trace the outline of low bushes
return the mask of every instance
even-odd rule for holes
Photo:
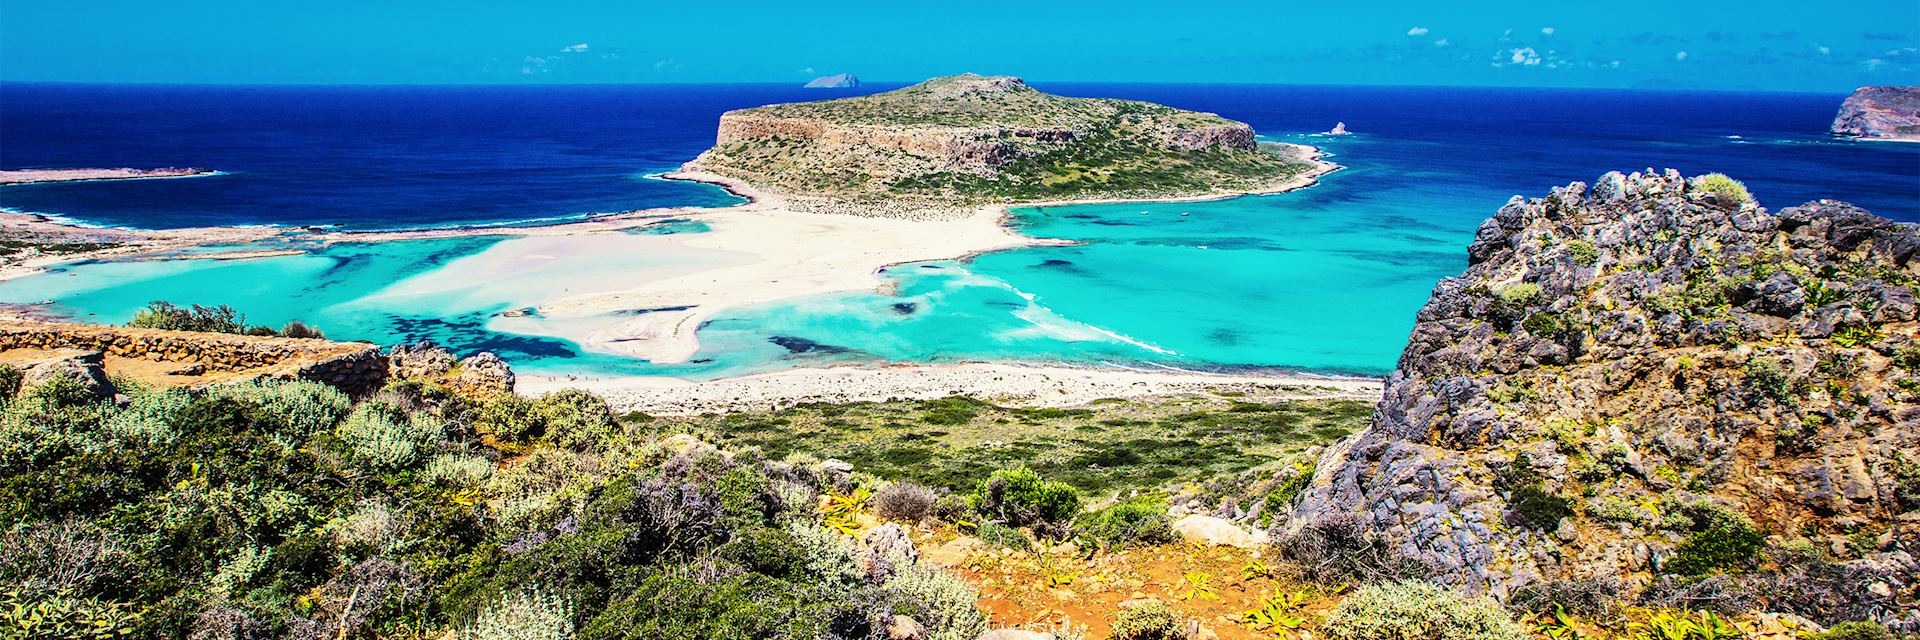
[[[1680,528],[1689,534],[1675,549],[1673,555],[1663,563],[1662,568],[1667,572],[1687,576],[1695,576],[1747,566],[1757,558],[1765,543],[1765,536],[1744,516],[1725,507],[1705,502],[1696,502],[1683,507],[1679,513],[1685,521]]]
[[[1462,596],[1450,589],[1422,581],[1409,580],[1399,582],[1368,584],[1356,589],[1328,614],[1319,630],[1331,640],[1524,640],[1528,635],[1498,604],[1487,598]]]
[[[1045,528],[1056,528],[1070,519],[1080,510],[1080,497],[1074,488],[1063,483],[1044,480],[1034,471],[1025,467],[994,471],[989,478],[980,484],[972,502],[972,507],[986,517],[993,518],[1012,526],[1037,526]]]
[[[937,501],[937,497],[934,491],[926,486],[911,482],[894,483],[874,494],[872,503],[875,515],[884,519],[908,523],[917,523],[931,516]]]
[[[205,306],[196,304],[180,307],[166,301],[153,301],[147,308],[137,311],[128,323],[128,327],[298,338],[324,339],[324,334],[318,329],[299,321],[291,321],[279,330],[263,325],[248,325],[245,315],[227,305]]]
[[[1121,549],[1137,545],[1165,543],[1176,539],[1165,501],[1155,496],[1140,496],[1096,511],[1080,519],[1079,532],[1102,548]]]
[[[1175,612],[1160,602],[1150,600],[1128,606],[1124,606],[1116,612],[1111,628],[1110,640],[1184,640],[1186,636],[1179,617]]]

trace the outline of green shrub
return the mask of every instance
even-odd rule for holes
[[[1497,294],[1498,300],[1513,308],[1523,309],[1538,303],[1544,291],[1540,285],[1528,282],[1521,282],[1502,289]]]
[[[504,595],[481,610],[473,623],[459,634],[460,638],[468,640],[570,640],[574,634],[573,611],[563,597],[537,590],[528,589]]]
[[[955,396],[924,402],[923,407],[927,410],[922,415],[922,421],[934,425],[956,425],[971,422],[987,404],[971,397]]]
[[[597,395],[577,389],[567,389],[544,395],[538,401],[538,413],[544,423],[544,434],[547,441],[564,448],[580,451],[595,449],[609,436],[617,432],[619,423],[604,400]]]
[[[1756,355],[1748,359],[1744,369],[1744,386],[1754,396],[1789,406],[1797,404],[1800,396],[1806,392],[1804,382],[1797,379],[1786,367],[1781,359],[1764,357]]]
[[[975,533],[976,537],[989,547],[997,549],[1006,548],[1018,551],[1027,551],[1033,548],[1032,541],[1016,528],[996,523],[989,522],[980,524]]]
[[[1904,369],[1910,372],[1920,372],[1920,342],[1913,342],[1897,348],[1891,362],[1897,367]],[[17,382],[13,385],[17,387]],[[0,388],[1,392],[5,388]]]
[[[23,371],[9,364],[0,364],[0,403],[10,402],[18,393],[24,376]]]
[[[1540,530],[1553,530],[1561,519],[1571,516],[1572,512],[1567,499],[1544,490],[1541,485],[1531,484],[1513,490],[1508,501],[1511,508],[1527,525]]]
[[[1536,337],[1550,339],[1557,339],[1568,334],[1573,331],[1573,325],[1564,315],[1559,313],[1542,311],[1528,315],[1522,323],[1522,327],[1530,334]]]
[[[1276,515],[1290,510],[1296,498],[1310,485],[1317,470],[1317,461],[1295,465],[1293,473],[1266,494],[1260,517],[1261,526],[1268,526]]]
[[[1600,254],[1597,248],[1590,242],[1583,240],[1572,240],[1567,243],[1566,250],[1570,258],[1578,265],[1584,267],[1590,267],[1598,263]]]
[[[1466,597],[1446,588],[1423,581],[1408,580],[1399,582],[1368,584],[1357,588],[1328,614],[1320,629],[1330,640],[1523,640],[1528,636],[1498,604],[1484,597]]]
[[[153,301],[146,308],[135,312],[127,327],[264,336],[279,336],[299,338],[325,338],[319,330],[299,321],[291,321],[281,330],[277,331],[270,326],[247,325],[246,316],[227,305],[205,306],[196,304],[180,307],[165,301]]]
[[[977,608],[979,597],[975,590],[964,582],[936,568],[920,562],[895,567],[894,573],[882,586],[883,590],[892,594],[901,607],[909,608],[908,614],[929,630],[928,640],[974,640],[987,630],[987,619]]]
[[[1698,576],[1718,571],[1735,569],[1746,565],[1759,555],[1765,543],[1765,536],[1744,516],[1724,507],[1702,501],[1684,506],[1678,513],[1685,522],[1681,525],[1691,533],[1675,548],[1673,555],[1661,565],[1666,572],[1688,576]]]
[[[353,457],[382,470],[395,470],[409,466],[418,460],[423,451],[435,445],[444,433],[443,427],[438,418],[426,413],[407,413],[383,402],[369,401],[354,410],[336,431],[336,435],[349,449]]]
[[[1875,622],[1857,621],[1838,624],[1821,633],[1812,636],[1812,640],[1896,640],[1896,636],[1886,626]]]
[[[493,463],[484,457],[476,455],[447,453],[434,456],[422,467],[423,479],[428,482],[456,486],[466,486],[479,484],[491,476],[495,468]]]
[[[1158,601],[1150,600],[1128,606],[1124,606],[1116,612],[1111,628],[1110,640],[1184,640],[1186,636],[1179,617],[1174,611]]]
[[[1722,173],[1710,173],[1695,178],[1693,187],[1714,194],[1723,204],[1736,205],[1753,200],[1744,184]]]
[[[314,381],[296,380],[258,379],[252,382],[214,387],[209,393],[214,396],[228,398],[252,408],[249,413],[261,423],[271,426],[274,433],[298,442],[303,442],[317,433],[323,433],[333,428],[352,411],[352,401],[335,387]]]
[[[1075,488],[1062,483],[1043,480],[1034,470],[1024,467],[998,470],[979,486],[974,498],[974,507],[976,511],[1014,526],[1060,524],[1070,519],[1079,511],[1080,499]]]
[[[476,407],[469,416],[470,424],[477,432],[494,435],[503,442],[512,443],[522,442],[544,435],[545,424],[537,403],[530,399],[516,394],[498,394]]]
[[[145,446],[154,447],[169,445],[177,440],[179,433],[175,426],[175,421],[194,401],[192,395],[182,389],[138,389],[128,393],[129,401],[122,409],[109,417],[102,426],[115,437]]]
[[[1155,496],[1140,496],[1094,512],[1081,519],[1080,532],[1103,548],[1122,549],[1137,545],[1172,542],[1176,537],[1170,525],[1171,521],[1165,500]]]

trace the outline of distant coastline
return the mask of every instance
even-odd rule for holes
[[[0,170],[0,186],[70,182],[185,178],[224,175],[221,171],[195,167],[142,169],[124,168],[81,168]]]

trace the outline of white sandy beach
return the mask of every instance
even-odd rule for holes
[[[1067,243],[1018,235],[1004,224],[1010,206],[993,204],[957,218],[919,219],[799,212],[735,179],[682,171],[665,177],[717,184],[749,200],[746,204],[719,208],[676,208],[635,211],[564,224],[381,232],[322,232],[310,237],[326,242],[378,242],[466,236],[509,236],[504,241],[442,269],[402,281],[380,295],[407,296],[436,295],[485,281],[488,296],[534,312],[493,317],[489,326],[500,331],[565,338],[589,350],[671,364],[687,361],[700,348],[696,329],[725,309],[835,292],[875,289],[883,285],[881,270],[898,264],[952,259],[1025,246]],[[671,378],[641,377],[589,381],[527,377],[522,388],[535,391],[563,386],[588,386],[630,409],[695,412],[737,401],[752,405],[814,400],[935,397],[962,392],[1022,402],[1075,405],[1100,398],[1206,391],[1231,386],[1329,386],[1338,397],[1378,396],[1375,381],[971,364],[952,366],[844,368],[790,371],[699,384]],[[134,244],[85,257],[127,256],[196,243],[229,242],[274,231],[197,229],[155,232],[100,231],[102,238]],[[672,219],[698,220],[712,229],[702,234],[635,235],[630,230]],[[1306,147],[1317,169],[1256,191],[1274,193],[1305,187],[1337,168]],[[664,266],[632,257],[683,256],[691,266]],[[11,222],[43,229],[58,223],[19,215]],[[1164,201],[1218,200],[1248,193],[1224,192]],[[1051,206],[1097,202],[1061,201],[1016,206]],[[44,265],[16,265],[22,273]]]
[[[1316,377],[1301,375],[1259,375],[1046,366],[987,363],[947,365],[897,365],[796,369],[700,382],[664,377],[579,378],[563,376],[521,376],[516,386],[519,393],[535,395],[572,387],[601,394],[618,412],[637,411],[655,415],[693,415],[747,409],[769,409],[813,402],[848,402],[940,398],[962,393],[999,404],[1034,407],[1073,407],[1104,399],[1136,399],[1203,394],[1228,394],[1250,400],[1346,399],[1375,402],[1383,391],[1377,379]]]

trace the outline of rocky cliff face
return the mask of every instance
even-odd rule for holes
[[[1830,129],[1832,134],[1860,138],[1906,140],[1920,140],[1920,86],[1875,86],[1859,88],[1844,101],[1837,114]]]
[[[1424,562],[1443,581],[1504,596],[1527,584],[1602,576],[1644,585],[1667,573],[1703,573],[1698,546],[1718,535],[1705,520],[1747,521],[1773,545],[1804,545],[1886,575],[1914,575],[1913,527],[1920,522],[1920,344],[1916,336],[1916,282],[1920,282],[1920,232],[1839,202],[1819,201],[1769,214],[1724,182],[1649,171],[1556,188],[1547,198],[1514,199],[1479,228],[1465,273],[1439,283],[1424,309],[1369,428],[1326,453],[1309,488],[1277,536],[1358,512],[1361,528],[1404,556]],[[1873,578],[1890,603],[1914,586]]]
[[[1090,197],[1193,195],[1222,189],[1258,191],[1315,167],[1290,149],[1261,147],[1251,126],[1212,115],[1134,101],[1059,97],[1037,91],[1017,78],[966,75],[935,79],[900,90],[856,98],[769,106],[728,112],[721,117],[715,146],[685,168],[742,180],[801,209],[874,202],[969,206],[989,201],[1009,202]]]

